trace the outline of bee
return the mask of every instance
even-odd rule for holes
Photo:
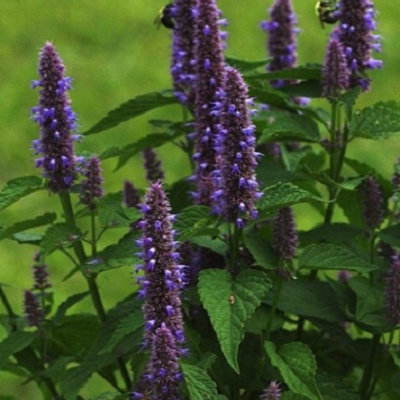
[[[174,29],[175,25],[172,13],[173,5],[173,3],[168,3],[170,4],[165,5],[159,12],[154,22],[157,26],[158,28],[162,25],[166,28],[170,29]]]
[[[337,7],[336,0],[328,0],[326,1],[318,1],[316,5],[316,12],[321,24],[321,26],[324,30],[324,25],[325,23],[330,24],[334,24],[338,21],[339,17]]]

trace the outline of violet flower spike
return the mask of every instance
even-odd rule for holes
[[[347,88],[349,80],[350,72],[347,66],[347,62],[344,50],[342,44],[334,34],[329,41],[326,52],[325,63],[322,73],[322,84],[323,88],[322,92],[322,96],[327,98],[331,101],[336,101],[342,91]]]
[[[380,227],[384,217],[383,204],[383,197],[381,189],[377,181],[373,176],[368,176],[363,182],[361,187],[361,191],[363,195],[363,213],[365,222],[368,229],[372,231]]]
[[[194,31],[196,16],[196,8],[197,0],[175,0],[172,7],[171,12],[174,19],[174,26],[172,42],[172,54],[171,73],[173,81],[174,94],[183,105],[193,106],[194,99],[193,84],[195,78],[194,59]]]
[[[214,174],[215,191],[212,197],[214,211],[222,216],[228,221],[236,223],[237,227],[243,228],[245,220],[249,218],[257,218],[255,203],[261,196],[255,174],[257,153],[255,151],[255,127],[251,123],[247,100],[248,89],[239,72],[234,68],[226,67],[224,90],[224,95],[221,99],[221,103],[219,107],[220,117],[219,133],[215,142],[215,149],[218,156],[218,168]]]
[[[386,309],[389,321],[396,326],[400,326],[400,266],[400,261],[398,255],[394,255],[392,259],[386,279],[386,284],[385,299]]]
[[[44,319],[44,313],[38,299],[32,291],[25,290],[24,295],[24,310],[27,321],[29,326],[35,326],[39,329]]]
[[[34,283],[33,290],[37,290],[42,292],[51,287],[52,286],[48,279],[49,275],[47,270],[48,268],[46,264],[42,263],[39,263],[35,265],[34,264],[33,269]]]
[[[260,398],[260,400],[279,400],[281,397],[281,390],[278,383],[275,381],[271,381],[269,385],[264,391]]]
[[[194,51],[195,79],[193,87],[195,95],[194,113],[195,117],[195,149],[194,160],[196,164],[195,172],[192,178],[196,185],[195,193],[193,195],[196,204],[210,206],[213,189],[213,180],[211,176],[216,166],[216,154],[214,147],[215,135],[217,134],[219,121],[218,110],[215,110],[215,106],[222,94],[220,90],[224,74],[223,42],[221,38],[219,26],[220,14],[215,0],[202,0],[197,3],[194,43]]]
[[[70,134],[76,129],[76,117],[70,106],[71,102],[66,92],[71,89],[71,79],[64,75],[65,68],[52,43],[47,42],[40,53],[39,60],[39,72],[40,80],[35,82],[34,87],[41,87],[39,99],[39,105],[32,109],[34,121],[39,124],[41,134],[40,139],[33,142],[34,153],[42,155],[36,161],[36,165],[44,170],[43,175],[47,180],[50,191],[57,193],[61,191],[70,189],[75,179],[75,160],[73,144],[75,137]]]
[[[359,86],[365,91],[370,89],[371,80],[365,73],[371,69],[380,69],[383,61],[372,58],[372,51],[380,51],[380,36],[373,33],[376,29],[374,3],[370,0],[341,0],[339,10],[339,30],[338,37],[345,50],[348,67],[351,71],[349,82],[349,87],[352,88]]]
[[[160,180],[164,180],[165,177],[164,172],[162,169],[161,161],[159,160],[156,152],[152,148],[148,147],[143,150],[144,167],[146,171],[146,179],[150,182],[154,182]]]
[[[139,208],[140,198],[136,188],[134,186],[130,181],[126,180],[125,180],[123,188],[123,202],[127,208]]]
[[[284,207],[278,211],[274,221],[273,236],[273,244],[272,244],[275,254],[282,260],[287,262],[292,260],[294,258],[298,245],[298,236],[295,223],[293,212],[291,207]]]
[[[82,181],[81,191],[80,198],[81,203],[86,204],[91,210],[95,209],[97,204],[97,200],[103,196],[102,182],[103,182],[101,165],[98,157],[92,157],[87,163],[84,168],[83,175],[87,178]]]

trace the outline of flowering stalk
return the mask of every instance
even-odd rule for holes
[[[27,321],[29,326],[34,326],[39,329],[40,329],[42,323],[44,319],[44,312],[42,308],[38,299],[32,291],[25,290],[24,295],[24,309]]]
[[[164,180],[165,176],[161,166],[161,161],[158,159],[157,154],[152,148],[148,147],[143,150],[144,166],[146,173],[146,179],[150,182],[154,182],[158,180]]]
[[[371,232],[378,228],[381,224],[383,220],[383,198],[381,189],[377,181],[373,176],[369,176],[363,181],[361,189],[363,196],[363,211],[364,219],[367,227]]]
[[[81,189],[80,198],[81,203],[87,205],[89,209],[94,210],[96,207],[98,199],[102,197],[103,193],[102,186],[103,179],[101,166],[98,157],[92,157],[86,164],[83,171],[83,175],[87,178],[82,181]]]
[[[269,385],[264,391],[260,398],[260,400],[279,400],[281,397],[281,390],[278,383],[275,381],[271,381]]]
[[[43,154],[36,161],[36,166],[44,169],[43,175],[47,180],[50,191],[57,193],[71,188],[75,177],[75,159],[73,145],[73,141],[80,137],[71,135],[71,131],[76,130],[76,117],[70,106],[70,100],[66,92],[71,89],[71,79],[64,75],[65,68],[53,45],[47,41],[40,54],[39,63],[39,70],[40,80],[33,82],[33,87],[41,87],[39,105],[33,108],[33,117],[40,127],[41,137],[33,143],[36,154]]]
[[[149,188],[142,206],[143,217],[140,223],[143,233],[142,238],[136,242],[143,249],[138,255],[143,261],[142,265],[137,266],[137,270],[143,270],[144,275],[137,278],[141,286],[139,296],[144,299],[143,311],[146,319],[144,338],[144,345],[151,349],[152,356],[145,375],[141,379],[140,386],[145,387],[156,395],[164,392],[164,399],[176,399],[179,381],[175,364],[181,353],[179,345],[184,340],[180,297],[183,279],[182,266],[178,265],[179,254],[176,250],[175,233],[172,228],[173,217],[170,213],[170,206],[162,186],[159,182],[154,182]],[[160,373],[160,368],[164,368],[164,373]],[[166,343],[169,350],[166,353]],[[140,397],[140,392],[135,395]]]
[[[387,313],[388,318],[391,323],[396,326],[400,326],[400,294],[399,290],[400,284],[400,262],[399,257],[396,253],[392,258],[388,273],[386,279],[386,285],[385,302]]]
[[[127,208],[136,208],[138,207],[140,202],[140,198],[136,189],[133,184],[129,181],[125,179],[123,190],[123,202]]]
[[[341,0],[339,10],[339,19],[340,23],[338,37],[342,44],[346,55],[348,67],[351,71],[349,82],[349,88],[360,86],[363,91],[369,90],[371,81],[366,72],[371,69],[380,69],[383,61],[372,58],[372,51],[381,51],[380,40],[380,36],[372,33],[376,28],[374,4],[371,0]]]
[[[194,41],[194,57],[193,62],[195,66],[195,80],[194,84],[195,100],[194,112],[195,116],[195,153],[193,158],[196,163],[195,173],[192,178],[196,184],[196,190],[193,194],[195,203],[210,206],[212,202],[211,197],[213,190],[213,183],[211,175],[215,168],[216,158],[214,147],[214,142],[218,129],[219,119],[217,115],[213,115],[213,107],[217,100],[217,94],[221,87],[224,75],[224,66],[223,45],[219,28],[219,12],[215,0],[201,0],[195,10],[196,18]]]

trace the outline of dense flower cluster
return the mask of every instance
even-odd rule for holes
[[[297,53],[296,36],[299,31],[296,27],[297,23],[297,19],[294,13],[291,0],[275,0],[269,11],[271,20],[262,22],[262,28],[268,33],[267,46],[269,55],[271,60],[267,68],[270,71],[278,71],[287,68],[291,68],[295,66],[297,61]],[[275,80],[270,82],[273,87],[279,87],[292,82],[279,80]]]
[[[24,310],[27,321],[29,326],[34,326],[39,328],[44,319],[44,312],[40,304],[38,299],[33,292],[29,290],[25,290],[24,295]]]
[[[197,7],[196,9],[197,0],[175,0],[171,11],[174,19],[174,27],[172,47],[172,58],[171,73],[173,80],[174,93],[181,103],[192,106],[194,101],[194,94],[192,86],[195,78],[193,45],[194,39],[194,33],[195,19],[197,15]]]
[[[165,176],[164,175],[164,171],[162,170],[161,161],[158,159],[157,154],[152,148],[148,147],[143,150],[144,167],[146,171],[146,177],[149,182],[154,182],[158,180],[164,180]]]
[[[195,107],[194,111],[195,117],[195,149],[194,160],[196,164],[196,169],[193,178],[197,187],[193,195],[197,204],[206,205],[211,205],[211,198],[213,187],[211,175],[215,168],[216,156],[213,144],[218,130],[219,118],[213,114],[213,107],[217,100],[217,93],[223,83],[224,69],[224,63],[223,46],[219,24],[225,22],[219,19],[219,11],[214,0],[202,0],[196,9],[197,18],[195,26],[194,46],[195,82],[193,87],[195,94]]]
[[[183,267],[178,264],[179,254],[175,249],[177,244],[174,240],[174,232],[172,228],[173,217],[170,213],[170,206],[162,186],[159,182],[155,182],[149,188],[142,208],[143,218],[139,224],[143,232],[142,238],[137,242],[142,250],[138,255],[144,263],[138,266],[138,270],[143,270],[143,276],[138,277],[138,283],[142,284],[138,295],[145,300],[143,308],[146,322],[145,326],[144,343],[146,347],[150,348],[152,356],[146,373],[142,378],[154,394],[164,393],[163,399],[170,400],[176,400],[175,390],[180,382],[180,374],[178,374],[176,364],[182,352],[179,345],[184,339],[180,296],[183,283]],[[168,346],[168,351],[162,357],[160,353],[165,352]]]
[[[220,92],[220,100],[216,102],[214,108],[220,120],[219,131],[215,141],[218,164],[218,169],[214,171],[215,189],[212,197],[214,204],[214,211],[222,216],[228,221],[235,222],[239,228],[243,228],[246,217],[257,218],[257,213],[254,202],[261,196],[255,174],[257,153],[255,153],[255,128],[250,119],[250,112],[248,108],[247,87],[238,71],[231,67],[226,67],[226,71],[223,88]]]
[[[260,400],[279,400],[281,397],[281,390],[278,383],[275,381],[271,381],[269,385],[264,391],[260,398]]]
[[[80,199],[81,203],[85,204],[91,209],[96,208],[96,200],[103,196],[102,184],[103,180],[101,167],[99,157],[92,157],[86,164],[84,168],[83,175],[87,178],[82,181]]]
[[[382,68],[382,61],[372,58],[372,51],[380,51],[380,36],[372,33],[376,28],[374,4],[371,0],[340,0],[339,16],[340,24],[338,37],[342,44],[346,55],[348,67],[351,71],[349,82],[349,88],[360,86],[364,90],[370,89],[370,79],[366,76],[365,72],[370,69]]]
[[[284,261],[288,261],[292,260],[295,255],[298,244],[298,238],[293,212],[290,207],[284,207],[278,211],[274,221],[273,238],[273,248],[277,256]]]
[[[44,168],[44,176],[48,181],[49,190],[56,193],[71,187],[75,177],[75,161],[73,145],[73,141],[80,137],[71,135],[71,131],[76,130],[76,117],[71,108],[67,91],[71,89],[71,78],[64,76],[64,66],[53,45],[47,41],[40,54],[39,65],[40,80],[34,82],[33,87],[41,87],[39,105],[32,109],[34,120],[40,125],[41,137],[32,144],[36,153],[43,155],[36,160],[36,166]]]
[[[386,278],[386,308],[388,316],[389,321],[395,325],[400,327],[400,261],[398,255],[394,255]]]
[[[34,258],[35,264],[33,267],[33,271],[34,283],[33,289],[36,290],[43,292],[45,290],[51,287],[51,284],[48,279],[49,274],[48,273],[46,264],[40,262],[39,255],[38,253]]]
[[[369,176],[363,181],[361,189],[363,196],[363,213],[366,225],[370,230],[374,230],[380,226],[383,220],[383,197],[381,189],[377,181],[373,176]]]
[[[350,74],[350,72],[347,66],[347,62],[343,47],[340,41],[334,36],[332,36],[328,43],[326,54],[325,63],[322,74],[322,82],[323,88],[322,95],[330,100],[334,100],[337,99],[341,92],[347,88]]]
[[[134,186],[130,181],[126,180],[125,180],[123,188],[123,202],[127,208],[135,208],[139,206],[140,200],[139,194]]]

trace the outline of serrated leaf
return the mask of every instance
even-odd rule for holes
[[[275,255],[271,246],[265,239],[259,236],[253,234],[251,235],[245,235],[244,238],[246,247],[250,252],[258,265],[266,269],[274,269],[278,267],[279,261],[278,257]]]
[[[186,208],[178,215],[174,224],[174,227],[177,231],[177,239],[182,242],[186,241],[191,238],[195,236],[199,236],[205,234],[210,234],[214,232],[213,236],[217,236],[219,232],[216,228],[212,228],[211,225],[215,222],[215,218],[211,216],[209,208],[204,206],[193,206]]]
[[[339,96],[338,101],[341,105],[342,103],[346,112],[347,118],[350,122],[352,116],[351,113],[357,99],[361,93],[362,92],[360,87],[356,87],[347,91]]]
[[[25,232],[20,232],[13,235],[12,234],[12,239],[19,243],[20,244],[30,244],[39,246],[43,238],[42,234],[31,233]]]
[[[315,358],[308,346],[299,342],[294,342],[281,346],[277,352],[275,345],[271,342],[265,342],[265,348],[272,364],[274,367],[278,368],[285,382],[294,393],[300,394],[312,400],[323,400],[316,383],[315,377],[317,369]]]
[[[99,200],[98,208],[99,220],[102,227],[113,228],[129,227],[132,222],[132,217],[134,217],[134,220],[140,218],[141,214],[139,210],[133,209],[129,209],[130,213],[127,213],[120,200],[116,200],[105,197]]]
[[[315,65],[308,65],[300,66],[288,69],[285,69],[277,71],[262,73],[263,74],[251,75],[253,77],[264,80],[275,80],[279,79],[288,80],[321,80],[321,65],[313,64]]]
[[[59,223],[54,225],[47,229],[43,237],[41,244],[41,250],[43,254],[50,254],[58,248],[70,247],[73,243],[81,238],[81,234],[80,230],[76,227],[65,223]]]
[[[359,257],[346,247],[338,244],[324,243],[317,244],[313,244],[305,248],[299,258],[299,268],[307,268],[319,270],[347,270],[361,272],[369,272],[377,269],[377,266],[371,264]]]
[[[217,393],[217,388],[215,383],[210,377],[207,372],[200,368],[194,365],[182,364],[181,366],[184,378],[189,395],[190,400],[215,400]]]
[[[191,238],[190,242],[195,244],[201,247],[209,249],[214,252],[221,255],[225,255],[228,251],[228,247],[227,243],[216,237],[202,236],[198,236]]]
[[[350,126],[350,133],[356,136],[376,140],[385,139],[395,135],[400,135],[400,105],[396,102],[380,102],[368,107],[354,113]]]
[[[222,350],[230,366],[239,374],[239,367],[237,359],[239,345],[244,337],[244,322],[252,315],[264,296],[271,287],[271,283],[264,272],[253,270],[246,270],[241,272],[234,280],[228,272],[224,270],[209,269],[200,272],[198,289],[201,300],[210,317],[211,322],[216,333]]]
[[[55,360],[51,365],[50,364],[42,374],[41,372],[41,376],[50,378],[54,380],[54,378],[58,378],[65,370],[68,364],[75,361],[75,357],[73,356],[62,356]]]
[[[364,232],[363,230],[357,227],[344,223],[333,223],[335,224],[324,225],[314,228],[308,231],[300,231],[299,236],[300,242],[303,247],[307,245],[312,244],[318,242],[339,243],[351,241],[356,237]]]
[[[265,66],[268,62],[268,60],[252,61],[243,60],[232,57],[225,57],[225,61],[231,66],[232,66],[242,72],[242,73],[254,70],[260,67],[261,67]]]
[[[111,351],[113,347],[119,343],[124,337],[131,333],[136,331],[144,325],[144,321],[142,312],[137,310],[136,310],[121,320],[118,325],[114,333],[104,347],[98,354],[102,354]]]
[[[288,313],[294,314],[305,317],[313,317],[332,322],[340,322],[345,320],[346,316],[340,307],[334,291],[331,288],[326,282],[320,282],[316,281],[312,282],[298,280],[296,281],[289,281],[283,283],[281,292],[277,306],[278,309]],[[267,304],[272,305],[274,297],[274,291],[270,291],[267,295],[264,301]]]
[[[317,373],[316,380],[319,389],[321,393],[324,400],[360,400],[360,397],[349,384],[347,384],[344,380],[334,376],[331,376],[326,373]]]
[[[7,362],[9,357],[18,352],[24,349],[30,345],[34,340],[37,336],[37,334],[33,332],[14,331],[10,333],[7,337],[0,342],[0,366]]]
[[[253,87],[251,84],[249,87],[249,96],[255,98],[257,102],[267,104],[271,106],[278,107],[285,109],[291,110],[293,109],[290,104],[290,97],[280,91],[269,88],[265,88]],[[246,81],[249,82],[249,78],[246,78]]]
[[[396,247],[400,247],[400,225],[398,224],[386,228],[380,231],[378,235],[381,240],[390,245]]]
[[[81,293],[75,294],[69,297],[59,305],[59,306],[56,313],[52,319],[53,323],[57,324],[61,323],[65,316],[65,315],[69,308],[78,303],[88,296],[90,292],[85,292]]]
[[[33,219],[18,222],[2,231],[0,235],[0,239],[10,238],[11,236],[24,231],[38,227],[50,224],[55,221],[57,217],[55,213],[45,213],[44,215],[38,216]]]
[[[3,187],[0,193],[0,211],[2,211],[8,207],[15,203],[22,198],[28,195],[44,188],[43,179],[36,176],[25,176],[21,177],[15,178],[6,183]]]
[[[309,80],[301,82],[296,84],[292,84],[286,85],[279,87],[279,90],[293,97],[319,98],[322,97],[322,83],[318,80]]]
[[[175,97],[171,95],[167,90],[163,92],[155,92],[141,95],[127,101],[108,113],[106,117],[102,119],[91,128],[83,134],[88,135],[98,133],[113,128],[121,123],[137,117],[153,109],[169,105],[178,103]]]
[[[318,126],[316,122],[308,116],[279,111],[275,111],[271,113],[271,120],[266,125],[262,132],[262,134],[258,141],[258,145],[265,142],[271,142],[293,140],[297,140],[311,142],[316,142],[320,140],[320,134]]]

